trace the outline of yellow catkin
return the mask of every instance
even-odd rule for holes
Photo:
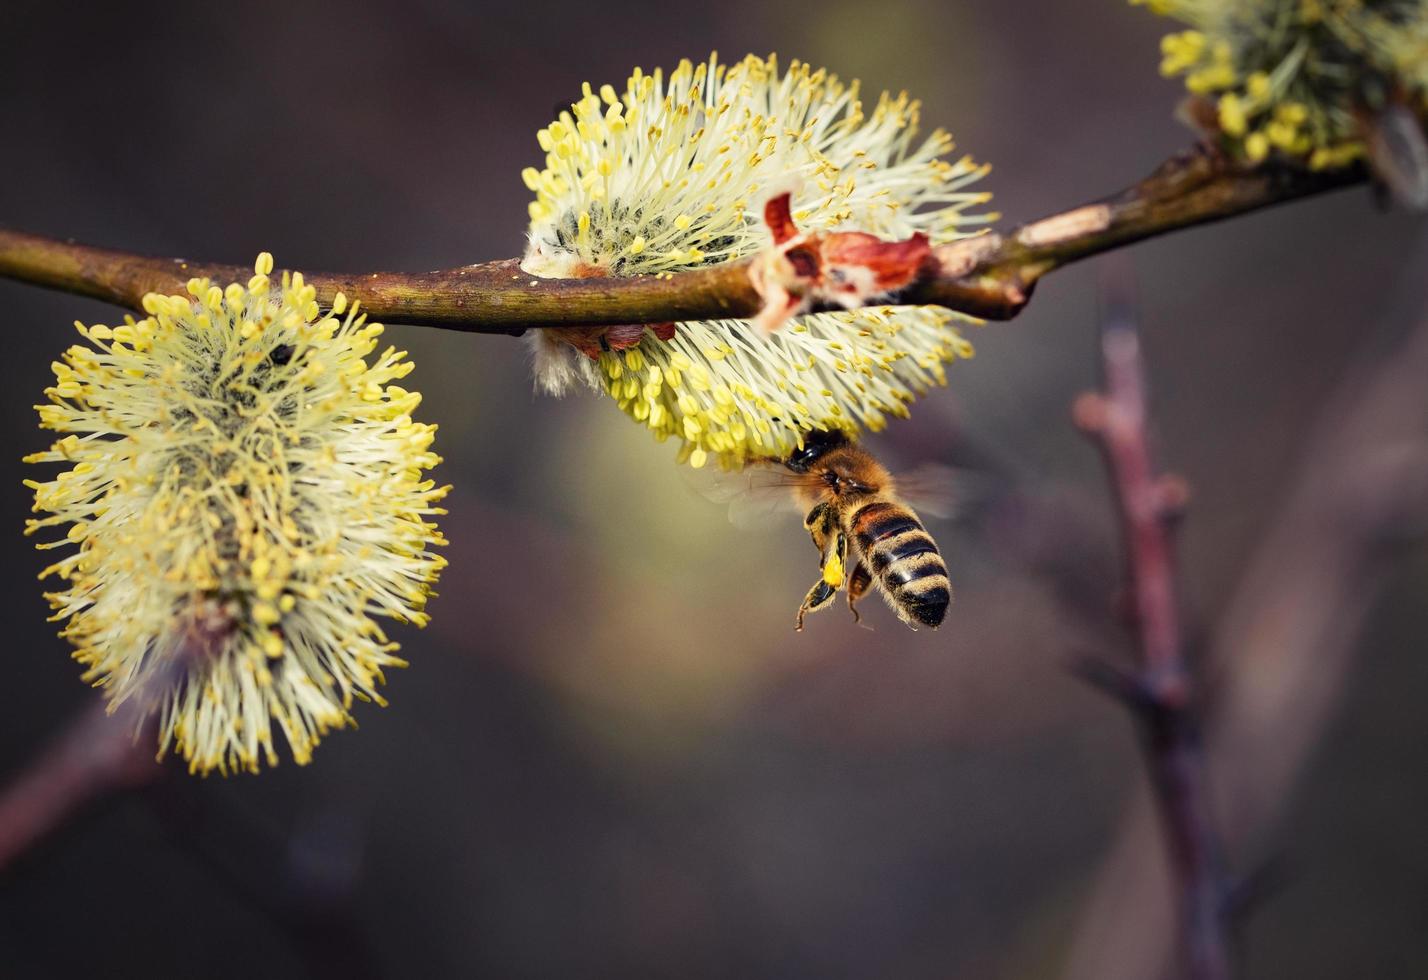
[[[432,520],[446,491],[423,475],[441,460],[430,449],[436,427],[412,420],[421,396],[396,385],[413,367],[394,347],[375,355],[382,330],[339,295],[325,314],[299,273],[272,280],[273,259],[263,252],[247,285],[189,281],[186,296],[145,296],[146,318],[117,327],[76,325],[86,343],[71,347],[54,366],[56,381],[39,410],[42,426],[66,434],[26,462],[70,466],[49,481],[29,481],[39,516],[27,522],[27,535],[69,529],[40,548],[79,546],[44,571],[64,584],[47,596],[88,682],[103,687],[112,704],[133,699],[160,718],[159,753],[172,747],[195,772],[249,770],[277,762],[275,731],[302,764],[324,733],[350,724],[353,699],[378,701],[384,669],[404,665],[373,617],[426,624],[425,605],[444,560],[430,549],[445,542]]]
[[[1385,108],[1385,93],[1394,93],[1421,117],[1428,114],[1428,3],[1423,0],[1129,0],[1193,28],[1163,37],[1161,71],[1167,76],[1183,76],[1188,92],[1212,100],[1217,108],[1219,134],[1228,150],[1254,164],[1275,156],[1317,169],[1346,166],[1364,154],[1362,119]]]
[[[979,211],[990,195],[968,188],[989,170],[967,158],[948,160],[953,140],[941,129],[918,139],[919,104],[904,93],[863,105],[858,86],[796,60],[783,71],[774,58],[748,57],[734,64],[681,62],[671,73],[634,71],[622,89],[593,88],[536,136],[546,155],[544,169],[527,169],[522,180],[536,193],[524,270],[544,277],[662,275],[747,257],[770,244],[761,208],[774,189],[790,189],[799,227],[810,232],[855,229],[897,240],[922,231],[936,244],[972,235],[997,216]],[[877,429],[929,387],[944,383],[943,364],[972,353],[958,327],[974,321],[938,308],[877,307],[805,316],[769,337],[734,319],[680,324],[669,342],[646,330],[638,345],[639,364],[614,351],[593,362],[546,331],[532,331],[538,382],[555,393],[576,376],[607,392],[623,411],[662,440],[672,436],[682,443],[680,458],[697,467],[713,456],[728,467],[753,456],[782,455],[813,428]]]

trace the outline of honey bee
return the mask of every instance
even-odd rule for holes
[[[842,432],[817,430],[804,435],[804,445],[780,460],[767,460],[744,474],[738,497],[728,492],[721,497],[732,502],[731,516],[739,523],[738,506],[768,507],[752,498],[753,493],[782,490],[782,503],[796,503],[820,557],[820,575],[803,600],[797,614],[796,629],[802,631],[807,614],[831,606],[839,590],[845,590],[854,621],[860,621],[857,603],[874,584],[900,619],[914,630],[921,626],[936,628],[943,622],[952,594],[946,567],[937,546],[913,509],[900,498],[895,480],[883,465]]]

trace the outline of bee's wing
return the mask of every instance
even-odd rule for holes
[[[1369,120],[1367,125],[1369,158],[1374,171],[1402,205],[1419,211],[1428,209],[1428,142],[1421,124],[1408,108],[1400,104],[1393,104]]]
[[[921,516],[948,519],[964,518],[990,494],[988,476],[975,470],[932,463],[926,463],[895,477],[896,492],[900,499]]]
[[[767,527],[799,512],[794,492],[800,477],[774,464],[752,463],[740,471],[723,471],[713,466],[696,470],[685,468],[687,480],[694,489],[709,500],[727,506],[731,522],[743,529]]]

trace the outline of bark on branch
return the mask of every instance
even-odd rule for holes
[[[1408,551],[1393,545],[1428,528],[1428,323],[1426,319],[1404,341],[1349,376],[1328,403],[1305,451],[1298,480],[1274,516],[1215,636],[1211,658],[1216,674],[1216,703],[1207,720],[1204,743],[1216,826],[1237,864],[1255,864],[1260,843],[1272,828],[1344,692],[1365,620]],[[1095,885],[1090,906],[1074,942],[1065,976],[1070,980],[1165,976],[1172,962],[1177,928],[1170,867],[1153,859],[1158,808],[1144,792],[1128,810],[1118,840]]]
[[[1227,980],[1231,973],[1224,918],[1220,850],[1212,820],[1204,753],[1200,739],[1199,698],[1185,659],[1179,610],[1172,524],[1179,519],[1187,495],[1182,481],[1156,472],[1151,452],[1145,370],[1135,327],[1123,309],[1107,320],[1102,337],[1104,392],[1084,394],[1075,405],[1076,420],[1101,448],[1117,501],[1130,588],[1130,618],[1135,628],[1142,662],[1133,675],[1102,664],[1093,679],[1112,679],[1107,687],[1130,707],[1141,726],[1150,772],[1178,894],[1182,943],[1192,980]]]
[[[896,303],[938,305],[985,319],[1008,319],[1021,312],[1040,277],[1074,261],[1150,237],[1363,182],[1367,173],[1360,167],[1316,173],[1276,163],[1248,170],[1211,150],[1198,147],[1168,160],[1151,176],[1116,195],[1041,219],[1004,235],[993,233],[937,247],[916,281],[894,297]],[[517,334],[528,328],[753,317],[762,304],[748,278],[748,261],[721,264],[663,278],[643,277],[570,280],[539,279],[521,271],[515,258],[425,273],[307,273],[324,304],[340,291],[361,301],[371,317],[387,322],[425,325],[478,333]],[[81,295],[137,310],[147,292],[176,293],[194,276],[222,282],[248,280],[249,267],[148,257],[0,228],[0,276]]]

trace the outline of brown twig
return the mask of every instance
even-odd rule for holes
[[[0,794],[0,871],[4,871],[18,858],[83,807],[112,792],[145,784],[160,776],[162,768],[154,759],[152,726],[147,724],[137,736],[132,718],[111,717],[101,704],[96,704],[82,714]]]
[[[1390,544],[1423,531],[1428,510],[1428,323],[1424,321],[1408,339],[1346,379],[1328,403],[1305,451],[1299,475],[1257,550],[1214,639],[1212,660],[1217,675],[1215,708],[1207,720],[1204,743],[1217,827],[1224,847],[1253,852],[1289,798],[1292,786],[1341,699],[1364,621],[1406,552]],[[1066,976],[1072,980],[1162,976],[1171,960],[1176,927],[1167,868],[1149,857],[1156,830],[1156,806],[1144,793],[1129,809],[1115,848],[1102,871],[1072,949]]]
[[[1101,447],[1117,500],[1129,578],[1131,607],[1142,662],[1135,674],[1125,676],[1102,664],[1098,675],[1115,679],[1104,686],[1131,706],[1142,726],[1147,757],[1179,896],[1184,941],[1192,980],[1226,980],[1231,971],[1224,919],[1219,847],[1212,824],[1194,684],[1185,661],[1178,607],[1172,526],[1185,504],[1186,490],[1178,478],[1157,474],[1151,455],[1145,372],[1135,327],[1123,311],[1107,319],[1102,338],[1104,392],[1083,394],[1075,405],[1075,420]]]
[[[1248,170],[1211,150],[1196,148],[1167,161],[1151,176],[1119,194],[1039,220],[1005,235],[994,233],[937,247],[916,282],[896,294],[897,303],[938,305],[988,319],[1008,319],[1021,311],[1040,277],[1071,262],[1153,236],[1363,182],[1367,173],[1360,167],[1318,173],[1276,163]],[[574,280],[540,279],[522,272],[514,259],[423,273],[309,273],[323,303],[340,291],[360,301],[374,319],[483,333],[516,334],[527,328],[753,317],[762,304],[748,277],[748,261],[711,266],[662,279],[654,276]],[[147,292],[177,293],[191,277],[243,282],[252,274],[249,267],[147,257],[0,228],[0,276],[86,296],[136,310]]]
[[[160,706],[197,658],[209,656],[211,646],[228,627],[226,620],[196,619],[182,641],[158,662],[148,664],[143,682],[114,708],[98,702],[78,716],[50,747],[0,791],[0,872],[84,807],[110,793],[146,785],[158,779],[165,771],[154,755]]]

